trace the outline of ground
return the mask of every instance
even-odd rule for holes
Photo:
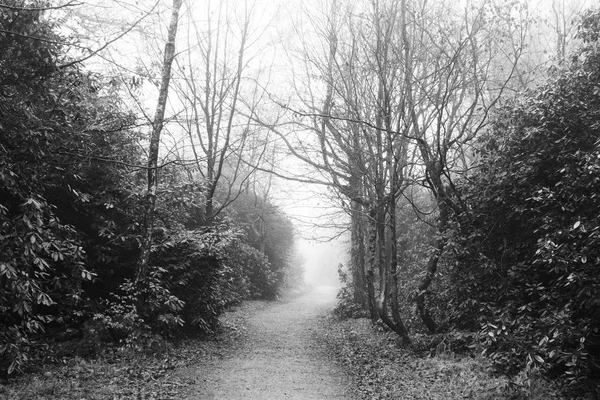
[[[324,399],[353,399],[351,379],[328,355],[326,344],[319,340],[318,321],[329,313],[335,301],[335,289],[330,287],[322,287],[297,297],[290,301],[271,304],[248,318],[243,343],[234,353],[223,359],[204,364],[197,364],[185,370],[185,375],[189,377],[199,377],[197,384],[192,387],[188,399],[218,399],[222,400],[235,399]]]
[[[556,399],[547,386],[527,377],[510,382],[505,378],[492,376],[484,358],[458,357],[440,345],[434,354],[421,353],[402,347],[394,333],[372,326],[367,319],[337,319],[331,312],[335,304],[335,288],[319,287],[311,291],[274,302],[258,301],[245,302],[222,316],[222,329],[219,334],[203,341],[195,338],[184,341],[174,347],[165,342],[161,351],[149,354],[132,351],[108,353],[95,360],[71,359],[58,363],[40,366],[39,370],[0,384],[0,400],[32,399],[97,400],[206,399],[350,399],[445,399]]]

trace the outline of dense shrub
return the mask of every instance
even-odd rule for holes
[[[599,11],[585,15],[579,36],[585,42],[570,68],[557,74],[548,84],[536,91],[514,101],[499,112],[489,134],[482,139],[480,147],[480,166],[459,188],[469,208],[456,222],[460,233],[456,240],[450,310],[455,324],[463,328],[473,328],[476,320],[487,352],[506,372],[515,372],[525,367],[538,368],[548,376],[561,379],[575,389],[596,390],[600,375],[600,240],[600,127],[600,77],[598,43]]]
[[[0,120],[0,272],[0,370],[10,372],[23,366],[39,345],[36,340],[46,327],[62,327],[79,323],[89,311],[91,303],[86,290],[107,265],[118,266],[114,258],[127,244],[126,225],[131,221],[119,208],[129,194],[120,186],[125,169],[119,164],[106,164],[105,159],[128,161],[136,156],[131,133],[127,128],[134,120],[118,109],[116,99],[107,93],[101,93],[98,79],[74,66],[59,68],[59,63],[65,59],[59,36],[53,33],[53,26],[35,6],[37,2],[26,3],[33,7],[23,7],[22,2],[8,2],[16,6],[0,18],[0,26],[4,32],[0,37]]]
[[[191,231],[192,232],[182,232],[160,243],[153,252],[150,262],[162,271],[160,282],[173,295],[184,304],[179,315],[181,318],[183,327],[188,330],[194,330],[206,333],[213,331],[217,327],[218,317],[228,305],[239,302],[242,298],[235,289],[235,279],[229,279],[229,272],[220,259],[224,252],[223,248],[229,245],[235,236],[235,232],[227,231],[221,232],[209,231],[204,233]]]
[[[161,241],[153,251],[151,261],[158,276],[147,294],[145,312],[142,318],[149,324],[153,331],[163,331],[167,328],[210,333],[218,326],[218,318],[226,308],[248,298],[273,298],[278,293],[278,288],[266,256],[244,242],[242,232],[223,224],[210,229],[191,231],[181,231]],[[181,301],[182,308],[168,307],[164,310],[159,307],[170,296],[176,298],[171,303],[176,306]],[[167,323],[163,328],[161,321]],[[155,296],[151,302],[149,296]]]
[[[241,241],[236,241],[226,250],[225,263],[231,271],[239,271],[239,279],[242,283],[237,285],[240,296],[249,298],[260,299],[271,299],[276,297],[278,290],[277,283],[269,262],[266,255],[262,253],[253,247]]]
[[[239,254],[229,254],[237,259],[236,263],[248,270],[251,296],[271,299],[277,297],[286,285],[293,285],[299,282],[298,276],[302,273],[293,262],[294,240],[294,227],[285,213],[264,198],[260,197],[255,193],[244,192],[240,194],[237,200],[227,212],[230,218],[243,229],[245,245],[239,248]],[[248,266],[243,266],[249,262]],[[244,261],[245,256],[248,260]],[[253,247],[254,251],[249,246]]]
[[[337,296],[337,304],[333,312],[341,318],[358,318],[367,317],[368,315],[367,311],[359,304],[355,303],[354,286],[350,284],[349,273],[348,269],[342,264],[338,264],[338,277],[342,286],[338,291]]]

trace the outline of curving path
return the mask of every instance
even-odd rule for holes
[[[197,380],[201,382],[196,388],[195,394],[187,399],[217,399],[221,400],[244,399],[300,399],[304,400],[317,399],[352,399],[353,395],[350,389],[351,381],[327,354],[325,348],[319,342],[315,332],[319,325],[318,318],[330,311],[335,303],[335,289],[326,287],[317,288],[286,303],[281,302],[275,303],[251,316],[248,321],[248,329],[244,345],[232,356],[197,368],[196,373],[204,375]]]

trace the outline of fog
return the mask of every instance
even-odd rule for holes
[[[304,266],[305,271],[304,275],[304,279],[307,285],[312,286],[332,286],[338,288],[341,286],[338,276],[338,264],[347,265],[348,255],[348,244],[346,239],[343,237],[327,242],[303,239],[298,239],[297,248],[305,261]]]

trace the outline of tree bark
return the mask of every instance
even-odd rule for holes
[[[368,245],[369,259],[367,263],[367,272],[366,274],[368,298],[368,303],[371,321],[374,325],[378,321],[379,317],[375,292],[375,267],[377,264],[377,237],[376,216],[376,212],[373,208],[369,210],[369,240]]]
[[[379,294],[378,305],[380,318],[387,318],[387,300],[389,296],[389,288],[388,284],[389,280],[389,272],[386,254],[388,250],[386,245],[385,234],[385,210],[380,206],[375,212],[374,219],[377,235],[376,261],[379,273]]]
[[[436,161],[432,162],[427,162],[427,172],[432,191],[433,191],[438,209],[437,231],[432,253],[428,261],[425,276],[419,285],[415,301],[417,310],[421,319],[427,328],[432,333],[436,333],[439,328],[437,324],[429,312],[425,304],[425,297],[437,271],[439,260],[445,246],[445,240],[444,235],[447,229],[450,208],[448,195],[442,181],[442,170],[441,163]],[[422,154],[426,150],[422,148]]]
[[[354,298],[354,302],[359,305],[364,309],[367,309],[367,300],[365,294],[365,259],[364,226],[362,213],[363,211],[362,205],[352,201],[351,212],[351,256],[352,278]]]
[[[157,105],[153,121],[150,142],[148,161],[147,184],[147,192],[145,200],[144,220],[142,234],[142,245],[141,252],[137,267],[135,280],[138,285],[146,279],[148,272],[148,266],[152,243],[152,232],[154,224],[156,199],[158,182],[158,170],[157,172],[160,137],[164,124],[164,118],[171,76],[171,71],[173,60],[175,57],[175,42],[178,25],[179,13],[182,4],[182,0],[173,0],[172,11],[164,53],[164,58],[161,76],[161,83]]]
[[[391,285],[390,298],[392,318],[396,326],[396,331],[402,338],[405,343],[410,343],[410,338],[408,330],[401,316],[398,298],[399,294],[399,288],[398,265],[396,240],[396,226],[395,228],[396,219],[393,213],[389,215],[394,216],[390,218],[390,240],[392,244],[391,254],[392,258],[390,264]],[[390,211],[390,213],[395,212],[395,206]]]
[[[388,252],[393,248],[386,245],[385,236],[381,236],[385,231],[385,212],[379,209],[372,208],[369,213],[371,228],[371,233],[369,242],[370,246],[370,271],[374,271],[374,264],[378,266],[383,276],[380,276],[379,298],[377,302],[374,295],[372,301],[376,316],[382,320],[382,322],[400,336],[403,342],[407,344],[411,342],[408,332],[399,313],[399,308],[397,302],[397,284],[395,289],[389,283],[397,283],[397,280],[392,282],[389,262],[392,257],[390,252],[389,257],[382,253]],[[396,296],[395,300],[396,304],[393,306],[397,314],[395,316],[393,309],[391,318],[388,312],[388,302],[394,303],[392,296]],[[384,220],[381,219],[383,215]]]

